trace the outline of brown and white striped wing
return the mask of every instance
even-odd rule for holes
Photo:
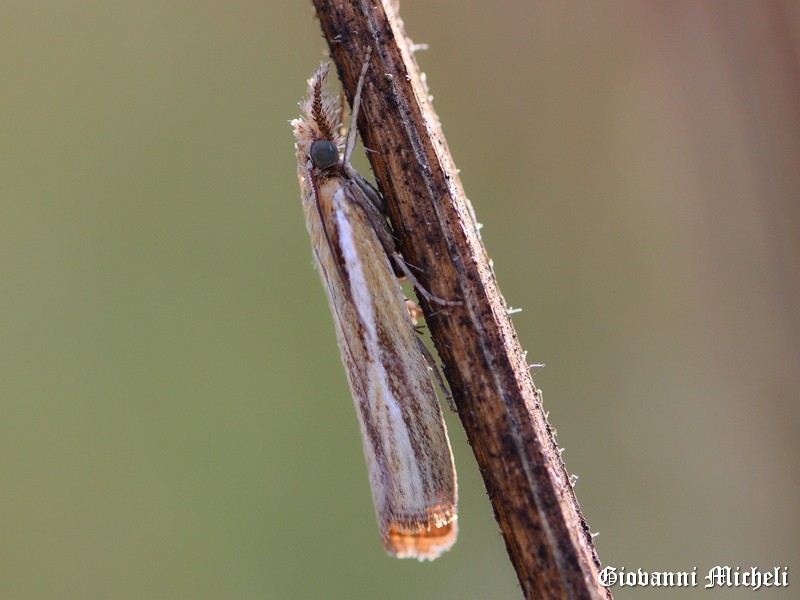
[[[364,192],[344,179],[333,177],[318,182],[317,192],[304,195],[304,206],[315,255],[334,317],[338,340],[360,423],[375,506],[384,545],[388,553],[400,557],[435,558],[455,543],[457,490],[452,454],[442,414],[404,297],[379,238],[361,206],[368,199],[353,197]]]

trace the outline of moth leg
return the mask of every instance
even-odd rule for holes
[[[420,337],[416,337],[417,341],[424,358],[433,373],[439,387],[447,401],[448,406],[453,413],[458,413],[452,395],[446,386],[441,371],[436,362]],[[413,300],[406,298],[405,303],[413,323],[416,333],[422,334],[423,325],[418,325],[418,320],[424,317],[421,309],[417,303]]]
[[[449,408],[454,414],[458,412],[452,395],[444,382],[444,379],[438,366],[433,357],[421,338],[417,337],[418,345],[430,369],[433,373],[439,387],[446,399]]]
[[[346,173],[362,191],[369,201],[382,215],[386,215],[386,205],[385,200],[377,190],[359,173],[348,163],[344,167]]]
[[[400,253],[394,250],[390,255],[395,264],[403,274],[424,297],[430,302],[447,306],[461,306],[463,302],[444,299],[434,295],[424,288],[412,272]]]

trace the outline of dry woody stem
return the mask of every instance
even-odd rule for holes
[[[419,298],[455,399],[459,415],[479,465],[493,509],[525,598],[611,598],[610,592],[598,584],[599,561],[543,409],[478,232],[471,206],[465,195],[411,48],[393,0],[341,0],[333,2],[314,0],[317,14],[348,97],[352,101],[367,47],[373,48],[357,122],[374,172],[387,203],[389,216],[406,262],[416,267],[415,274],[423,286],[435,297],[460,300],[460,306],[444,306]]]

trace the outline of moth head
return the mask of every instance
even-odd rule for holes
[[[322,63],[316,70],[308,83],[307,95],[300,104],[302,116],[291,121],[295,134],[298,162],[305,164],[310,160],[314,167],[325,170],[339,164],[339,157],[344,145],[340,122],[341,105],[338,98],[327,93],[325,87],[330,64]]]

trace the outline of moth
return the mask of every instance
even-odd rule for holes
[[[384,548],[388,554],[401,558],[434,559],[453,545],[457,535],[457,485],[453,457],[443,417],[431,379],[432,366],[416,330],[393,266],[417,283],[398,251],[385,214],[384,198],[349,163],[356,141],[355,124],[369,60],[368,52],[353,101],[351,126],[345,140],[339,124],[341,109],[338,99],[324,91],[330,64],[322,63],[308,82],[307,97],[300,102],[302,117],[292,120],[302,202],[315,260],[329,301],[340,351],[358,416],[377,518]],[[417,284],[418,291],[430,299],[431,295]]]

